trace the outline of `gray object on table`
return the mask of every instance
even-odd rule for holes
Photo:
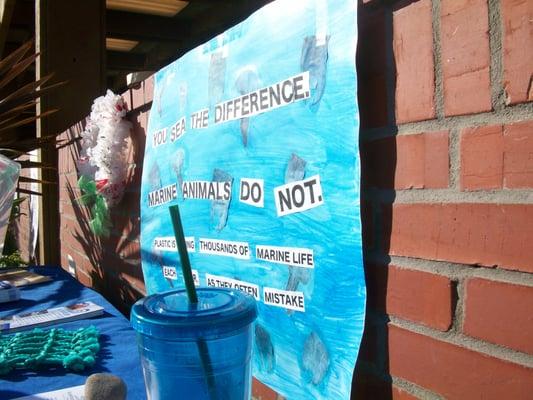
[[[126,400],[127,387],[123,380],[116,375],[104,373],[97,373],[89,376],[86,381],[85,386],[85,400]]]

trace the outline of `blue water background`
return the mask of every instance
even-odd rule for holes
[[[186,236],[195,236],[197,249],[190,256],[193,268],[199,271],[201,285],[206,285],[205,273],[241,280],[259,285],[261,300],[263,287],[285,289],[289,275],[289,267],[255,259],[255,245],[266,245],[309,248],[314,250],[315,267],[307,284],[300,284],[297,290],[304,292],[306,312],[293,312],[259,303],[258,323],[269,332],[275,354],[275,368],[268,372],[255,351],[253,375],[289,399],[349,399],[353,371],[363,331],[366,295],[362,259],[360,211],[360,168],[358,146],[359,117],[356,92],[355,53],[357,34],[356,1],[295,0],[278,0],[266,6],[219,38],[191,51],[156,74],[153,106],[150,115],[143,172],[141,202],[141,240],[143,271],[148,292],[152,293],[183,286],[182,279],[171,282],[163,277],[161,265],[180,266],[177,253],[152,251],[154,237],[173,236],[167,205],[179,203]],[[239,72],[246,68],[257,71],[261,88],[301,73],[300,60],[304,38],[316,34],[316,3],[327,4],[328,59],[325,91],[317,110],[304,100],[250,118],[247,147],[243,146],[239,120],[214,125],[212,109],[209,128],[193,130],[190,125],[190,113],[209,107],[208,74],[212,50],[224,39],[228,41],[223,101],[240,96],[235,84]],[[222,169],[233,177],[232,197],[226,227],[219,233],[211,216],[211,200],[178,199],[166,205],[148,208],[148,192],[177,182],[175,167],[179,152],[184,152],[183,180],[212,180],[214,168]],[[293,152],[306,161],[305,177],[320,175],[325,205],[300,213],[277,218],[274,200],[274,188],[285,183],[285,169]],[[329,357],[329,368],[323,380],[315,386],[302,366],[302,355],[305,341],[313,330],[321,338]],[[200,237],[249,242],[252,255],[249,261],[199,253],[198,241]],[[239,202],[239,183],[241,178],[261,178],[265,185],[265,207],[257,208]],[[180,140],[156,148],[152,147],[152,132],[171,127],[184,115],[187,119],[187,132]]]

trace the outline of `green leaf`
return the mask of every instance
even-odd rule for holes
[[[19,197],[15,199],[14,199],[12,204],[15,206],[18,206],[19,205],[27,199],[29,198],[27,197]]]

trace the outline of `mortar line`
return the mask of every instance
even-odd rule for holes
[[[468,191],[457,191],[453,188],[435,189],[399,189],[401,190],[387,189],[364,188],[361,193],[363,200],[368,201],[375,201],[379,203],[386,204],[394,203],[397,204],[416,204],[420,203],[429,204],[455,203],[482,204],[491,204],[526,205],[533,204],[533,190],[529,189],[506,189],[490,190]]]
[[[494,110],[501,110],[505,108],[506,104],[506,94],[503,85],[503,73],[502,28],[502,22],[500,4],[500,0],[488,0],[489,33],[490,63],[490,71],[491,93],[492,106]]]
[[[392,324],[398,327],[450,344],[470,350],[487,356],[516,364],[528,368],[533,368],[533,355],[525,353],[500,345],[495,344],[454,332],[442,332],[389,314],[389,318]]]
[[[373,252],[368,252],[364,255],[367,262],[383,265],[393,264],[397,267],[444,276],[452,280],[458,281],[475,278],[480,278],[502,283],[533,287],[533,274],[527,272],[510,270],[501,268],[482,267],[465,264],[403,256],[386,255]]]
[[[430,338],[460,347],[498,359],[511,362],[529,368],[533,368],[533,355],[521,352],[504,346],[491,343],[459,333],[451,331],[443,332],[393,315],[389,315],[375,310],[367,310],[367,318],[376,325],[386,326],[390,324]]]
[[[499,125],[531,120],[533,113],[533,103],[529,102],[506,107],[504,109],[475,114],[445,117],[439,120],[435,119],[423,121],[405,123],[397,126],[388,126],[376,128],[363,129],[359,132],[361,141],[369,141],[399,135],[404,135],[424,133],[429,133],[457,128],[459,129],[490,125]]]
[[[443,80],[442,63],[441,40],[441,0],[432,0],[431,8],[432,14],[433,45],[434,70],[435,78],[435,90],[434,94],[435,100],[435,110],[437,119],[441,119],[444,118],[444,103]]]
[[[460,133],[458,129],[452,128],[449,132],[449,188],[460,192]]]
[[[412,382],[396,376],[392,376],[392,383],[399,388],[405,391],[411,395],[419,399],[430,400],[440,400],[445,399],[438,394],[433,392],[432,392],[427,389],[420,386]]]

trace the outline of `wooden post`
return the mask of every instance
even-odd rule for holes
[[[39,137],[62,132],[89,114],[92,101],[104,93],[105,85],[105,0],[74,1],[70,0],[35,0],[36,51],[41,53],[36,66],[36,75],[37,79],[51,72],[55,74],[54,81],[68,81],[67,85],[59,88],[42,98],[37,110],[42,112],[54,108],[61,109],[58,113],[37,122],[37,136]],[[59,216],[59,185],[43,185],[39,219],[39,256],[41,265],[60,265]],[[57,165],[57,149],[50,148],[40,152],[39,157],[44,162]],[[41,171],[43,180],[58,182],[57,171]]]

